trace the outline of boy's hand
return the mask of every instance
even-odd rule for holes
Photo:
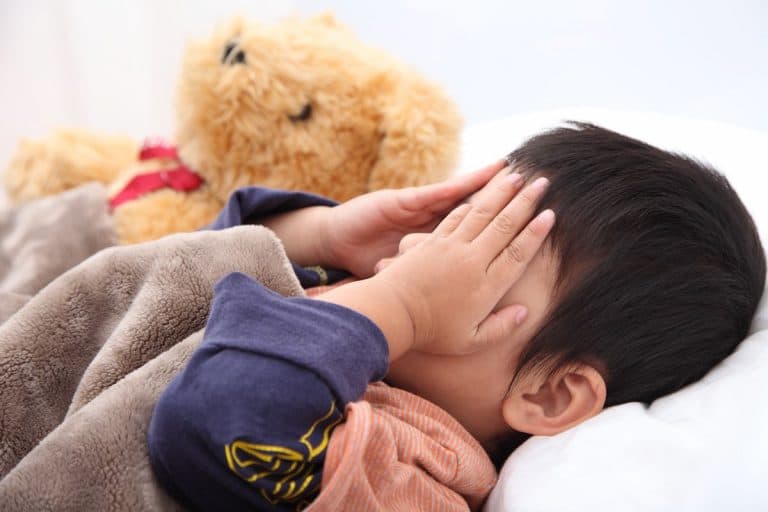
[[[383,190],[360,196],[331,209],[324,219],[323,229],[317,235],[321,241],[321,263],[329,267],[345,269],[360,278],[367,278],[373,274],[375,264],[381,259],[395,254],[402,236],[410,233],[431,231],[445,214],[451,210],[460,200],[484,186],[490,178],[504,167],[504,161],[499,161],[470,174],[459,176],[444,182],[431,185],[395,190]]]
[[[412,331],[412,350],[446,354],[466,354],[506,338],[516,326],[521,306],[515,305],[493,312],[502,297],[522,275],[527,265],[538,251],[554,223],[554,212],[547,210],[529,220],[549,182],[541,177],[516,196],[522,181],[519,175],[513,174],[492,182],[477,195],[474,206],[464,204],[452,211],[428,237],[395,260],[371,280],[383,282],[399,299],[400,304],[409,317]]]
[[[554,213],[549,209],[529,220],[548,183],[546,179],[540,178],[517,195],[522,181],[518,175],[509,175],[492,181],[472,199],[474,204],[463,204],[454,210],[421,242],[396,258],[374,277],[344,285],[317,296],[316,298],[348,307],[365,315],[379,326],[389,345],[391,362],[410,350],[447,354],[466,354],[506,338],[518,323],[516,319],[523,306],[513,305],[493,311],[503,296],[519,278],[544,241],[554,223]]]

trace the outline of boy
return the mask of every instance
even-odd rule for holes
[[[203,343],[157,404],[149,431],[150,458],[159,480],[183,505],[202,510],[462,510],[479,508],[495,481],[495,467],[528,435],[554,435],[582,422],[608,406],[631,401],[649,402],[697,380],[732,351],[747,332],[766,280],[764,254],[752,220],[725,179],[702,164],[592,125],[578,123],[531,138],[507,158],[511,173],[501,163],[440,185],[370,194],[333,208],[316,196],[251,189],[236,194],[213,227],[224,227],[258,219],[280,237],[304,284],[325,284],[326,271],[309,272],[300,265],[345,269],[360,279],[309,298],[281,298],[240,273],[227,276],[218,284]],[[465,203],[445,214],[472,191]]]

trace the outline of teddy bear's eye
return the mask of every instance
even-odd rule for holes
[[[307,103],[298,114],[289,115],[289,119],[293,122],[307,121],[311,117],[312,113],[312,107],[311,103]]]
[[[244,64],[246,60],[244,51],[242,49],[238,49],[238,43],[237,39],[229,41],[226,45],[222,54],[221,59],[221,64],[228,64],[232,65],[237,64]],[[234,51],[234,56],[230,59],[233,53]]]

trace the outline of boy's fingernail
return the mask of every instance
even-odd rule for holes
[[[536,189],[537,191],[544,190],[549,184],[549,180],[544,177],[540,177],[534,181],[532,185],[532,187]]]
[[[521,308],[520,308],[515,317],[515,323],[518,325],[522,324],[525,319],[527,316],[528,312],[527,308],[523,307]]]
[[[543,223],[547,225],[554,224],[555,215],[552,209],[547,209],[543,211],[538,215],[538,220]]]
[[[513,184],[517,184],[522,178],[521,174],[517,173],[513,173],[506,176],[506,180],[510,183]]]

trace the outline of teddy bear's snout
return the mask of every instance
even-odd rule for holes
[[[245,52],[242,49],[238,48],[238,44],[237,40],[231,40],[226,45],[221,57],[221,63],[226,65],[245,64],[246,60]]]

